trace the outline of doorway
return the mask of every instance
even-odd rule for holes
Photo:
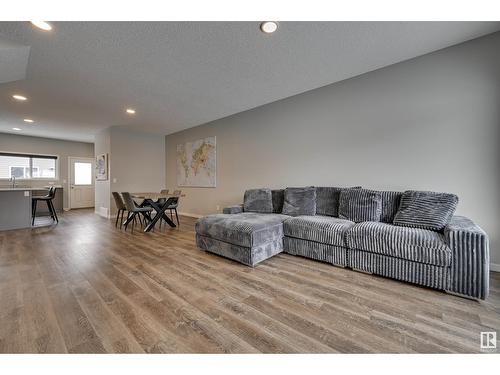
[[[83,158],[69,157],[69,184],[70,188],[69,197],[69,205],[70,209],[94,207],[95,188],[94,183],[94,159],[90,158]]]

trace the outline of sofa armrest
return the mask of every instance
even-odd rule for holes
[[[223,209],[223,213],[226,214],[235,214],[242,213],[243,211],[243,204],[239,204],[241,205],[236,205],[225,207]]]
[[[487,234],[476,224],[471,220],[462,216],[454,216],[451,221],[444,229],[444,234],[446,241],[452,252],[452,256],[450,286],[450,292],[478,299],[486,299],[489,292],[489,240]]]

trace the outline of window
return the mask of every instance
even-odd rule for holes
[[[9,179],[13,177],[17,179],[57,179],[57,156],[33,155],[26,154],[4,153],[0,152],[0,179]]]
[[[79,162],[75,162],[74,165],[74,173],[75,185],[92,185],[92,163]]]

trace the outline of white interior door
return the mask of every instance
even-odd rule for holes
[[[70,208],[79,208],[94,207],[94,196],[95,192],[94,187],[94,160],[86,158],[71,158],[69,159],[70,163]]]

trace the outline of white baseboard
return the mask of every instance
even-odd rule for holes
[[[107,219],[109,219],[110,218],[109,213],[109,209],[104,207],[98,207],[100,208],[95,208],[95,214],[96,214]]]
[[[200,218],[206,215],[195,214],[183,212],[178,212],[178,215],[183,216],[191,217],[196,218]]]
[[[63,211],[68,212],[66,211],[70,211],[70,208],[68,207],[63,207]]]
[[[490,270],[496,272],[500,272],[500,264],[492,263],[490,263]]]

